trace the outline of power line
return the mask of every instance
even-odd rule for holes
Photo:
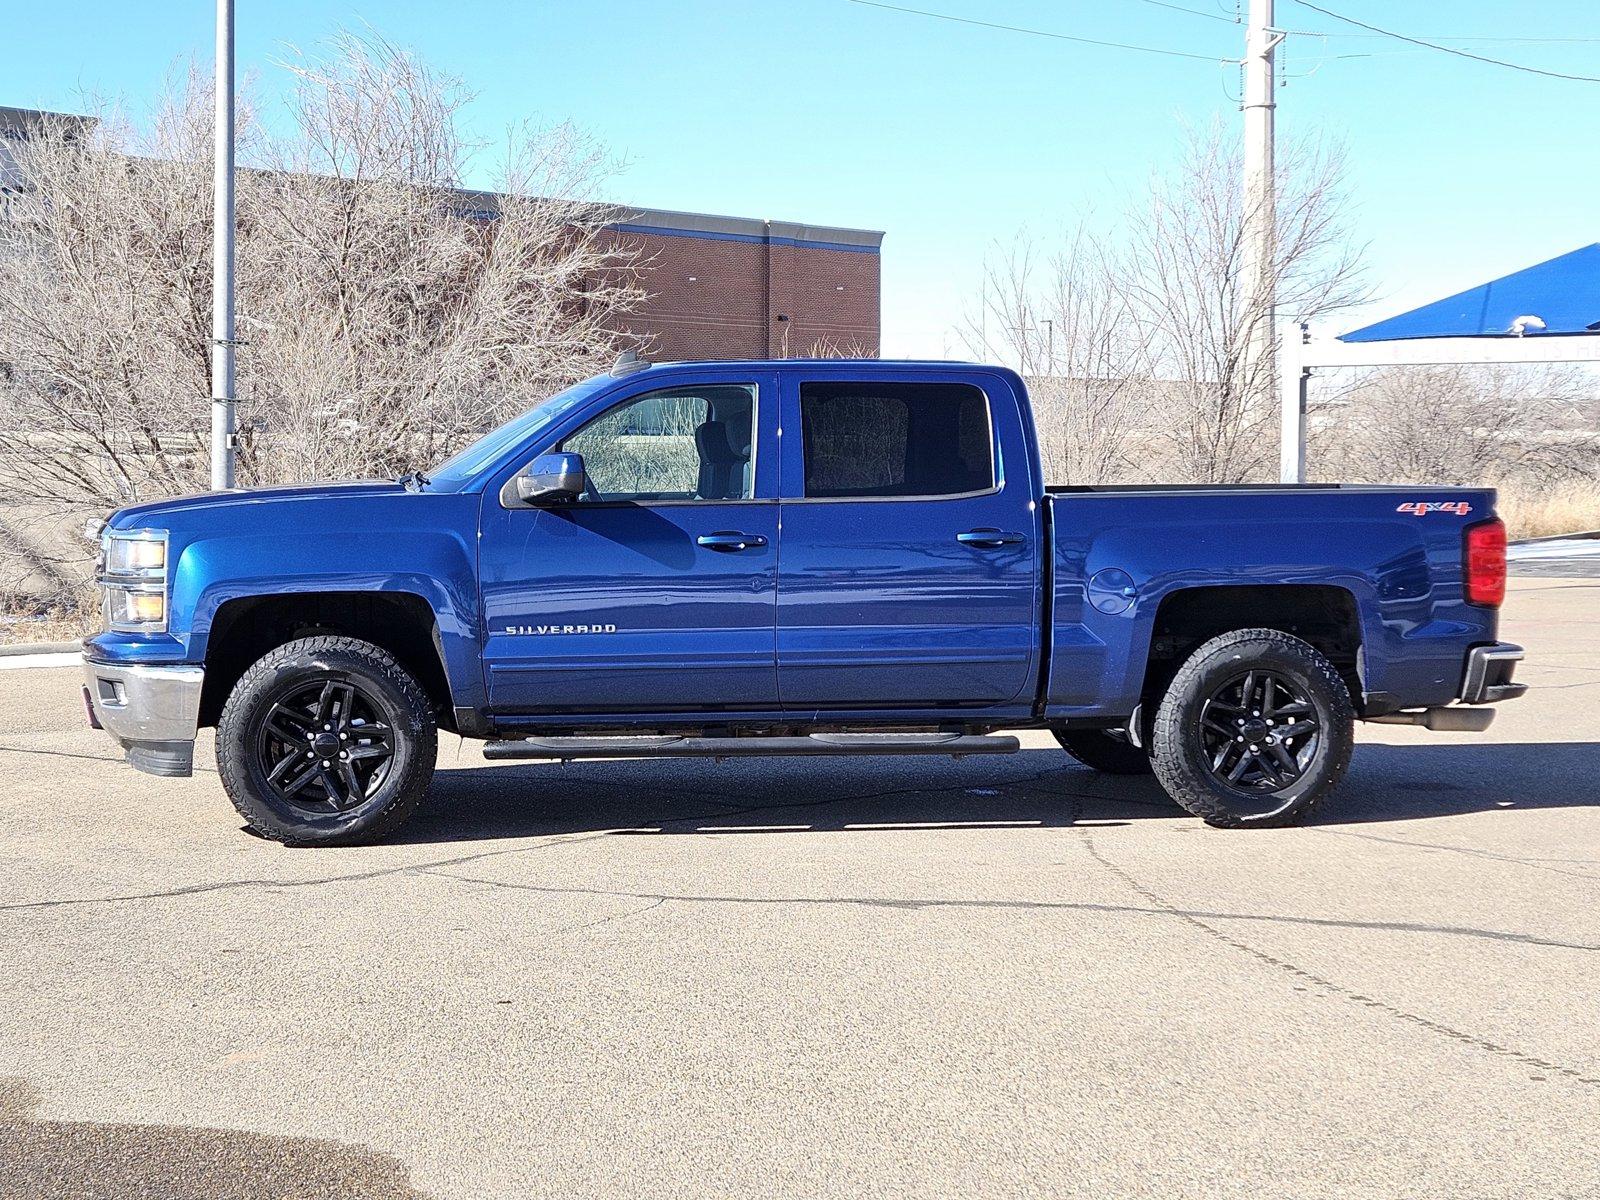
[[[1436,41],[1447,42],[1526,44],[1589,44],[1600,43],[1600,37],[1559,37],[1430,35]],[[1238,27],[1242,23],[1238,14],[1224,15],[1163,0],[1138,0],[1153,6]],[[1368,33],[1288,29],[1283,32],[1301,36],[1328,37],[1375,40],[1397,36],[1386,32],[1372,32]]]
[[[1158,7],[1224,23],[1235,26],[1241,23],[1236,16],[1230,17],[1197,9],[1174,3],[1170,3],[1165,0],[1142,0],[1142,2]]]
[[[1083,37],[1056,32],[1009,25],[880,2],[880,0],[847,0],[854,4],[889,11],[973,26],[1081,44],[1175,57],[1213,63],[1235,61],[1220,56],[1206,55],[1185,51]]]
[[[1232,58],[1152,46],[1099,39],[989,21],[884,2],[880,0],[846,0],[860,6],[994,30],[1075,43],[1222,64],[1236,62]],[[1305,0],[1293,0],[1310,10],[1369,32],[1362,33],[1290,29],[1282,31],[1299,36],[1394,39],[1418,47],[1522,72],[1572,81],[1600,83],[1600,77],[1560,72],[1490,57],[1422,38],[1410,36],[1357,20]],[[1586,44],[1600,42],[1600,38],[1446,36],[1448,41],[1465,42],[1539,44]],[[1163,0],[1140,0],[1153,6],[1236,26],[1238,20]],[[1369,54],[1326,55],[1324,59],[1347,59],[1374,57]]]
[[[1428,35],[1435,40],[1447,42],[1539,44],[1591,44],[1600,42],[1600,37],[1546,37]],[[1286,33],[1303,36],[1330,37],[1366,40],[1377,40],[1397,36],[1389,33],[1363,33],[1334,30],[1313,30],[1285,29]]]
[[[1588,76],[1559,72],[1488,57],[1423,39],[1412,37],[1360,21],[1325,8],[1306,0],[1294,0],[1301,6],[1325,16],[1377,34],[1415,45],[1491,65],[1543,76],[1576,81],[1600,83],[1600,77]]]

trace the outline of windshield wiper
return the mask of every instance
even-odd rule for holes
[[[409,491],[419,492],[428,485],[429,479],[422,472],[413,470],[404,473],[395,480]]]

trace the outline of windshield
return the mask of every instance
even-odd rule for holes
[[[497,462],[501,457],[574,406],[592,396],[598,385],[608,380],[603,376],[598,379],[586,380],[551,396],[505,424],[494,429],[426,473],[429,482],[459,484],[469,480]]]

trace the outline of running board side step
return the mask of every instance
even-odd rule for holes
[[[842,733],[796,736],[729,737],[652,736],[574,737],[531,737],[524,739],[489,741],[483,747],[484,757],[489,760],[696,757],[718,758],[780,756],[942,755],[955,756],[1016,753],[1021,747],[1016,736],[941,734],[854,734]]]

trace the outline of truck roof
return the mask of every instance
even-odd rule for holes
[[[646,368],[689,367],[758,367],[766,369],[779,369],[821,365],[832,366],[859,366],[868,368],[917,369],[961,368],[1004,369],[991,364],[962,360],[899,359],[833,357],[791,357],[778,359],[740,359],[678,360],[648,363]]]

